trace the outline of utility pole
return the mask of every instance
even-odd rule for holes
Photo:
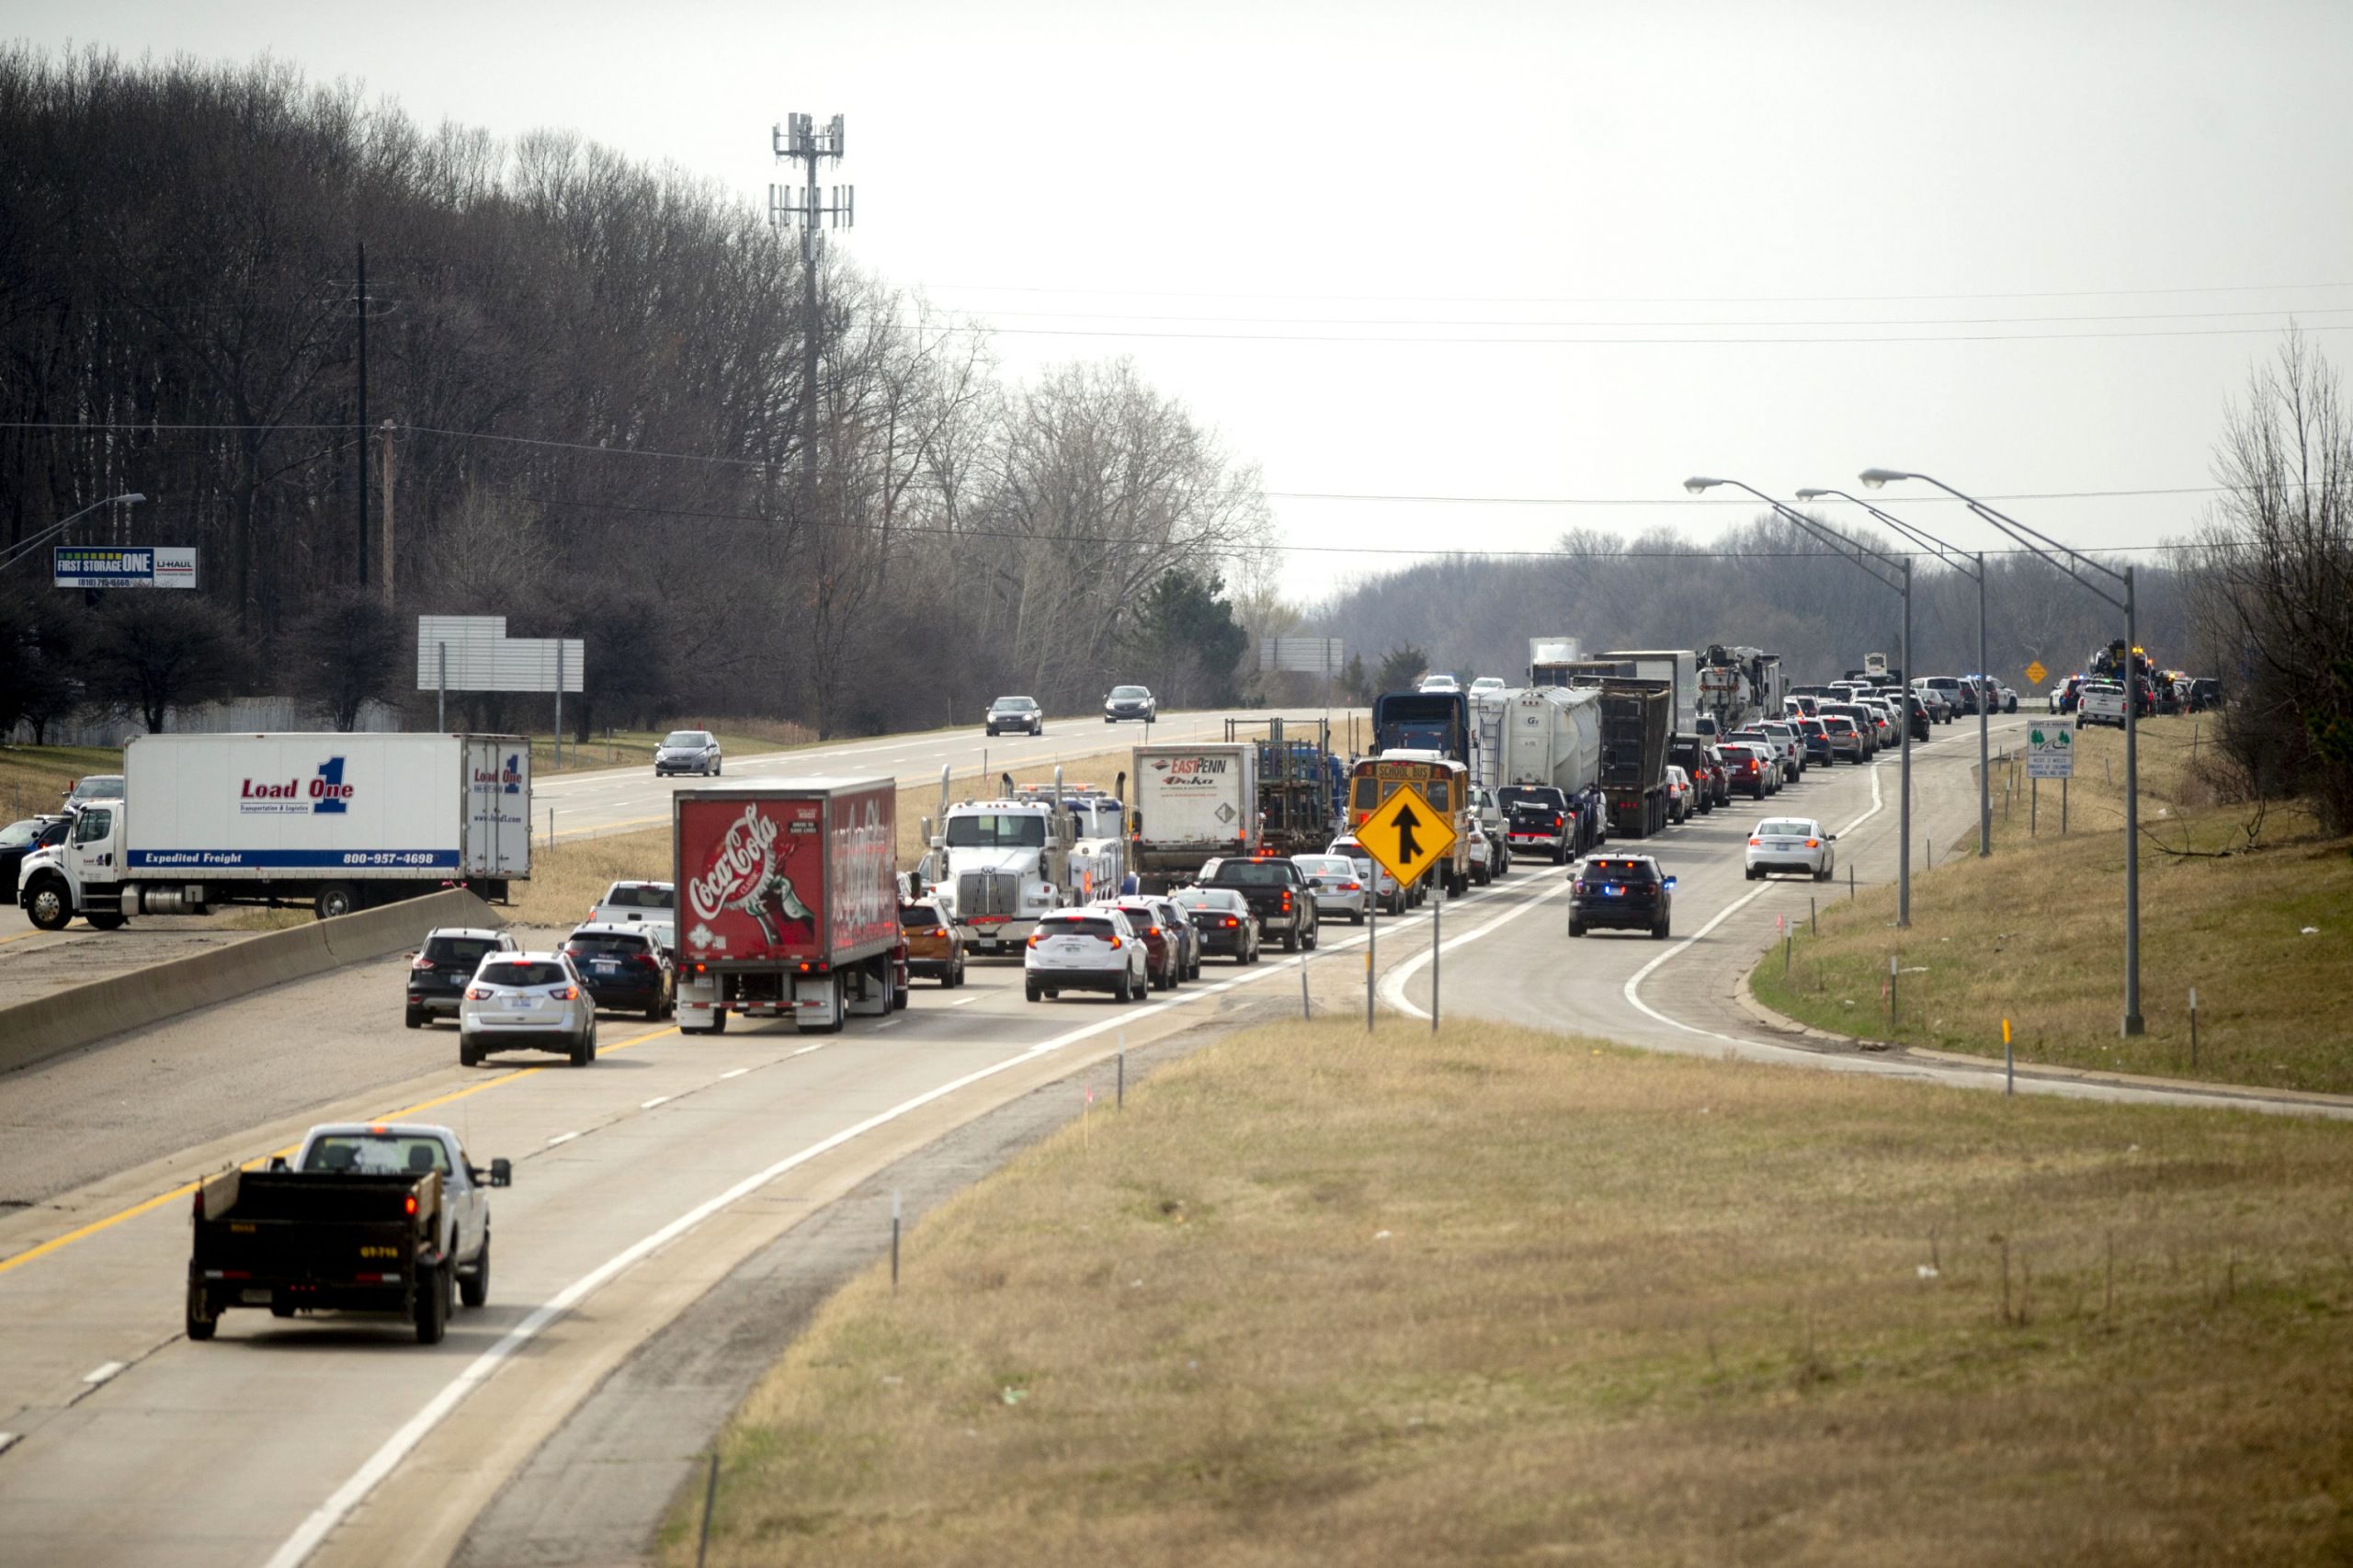
[[[389,418],[381,423],[380,430],[381,443],[381,597],[388,606],[393,602],[395,591],[394,565],[395,551],[393,491],[394,460],[394,425]]]
[[[367,332],[369,305],[364,241],[357,244],[358,366],[357,426],[358,435],[357,583],[363,590],[369,583],[368,512],[369,504],[368,436],[368,362]]]

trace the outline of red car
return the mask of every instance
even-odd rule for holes
[[[1130,925],[1143,940],[1147,953],[1146,970],[1148,983],[1155,990],[1173,990],[1181,983],[1180,948],[1175,933],[1166,927],[1162,915],[1153,903],[1139,899],[1107,900],[1106,906],[1115,908],[1127,916]]]

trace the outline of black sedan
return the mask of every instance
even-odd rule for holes
[[[1611,855],[1590,857],[1572,872],[1572,900],[1568,928],[1570,937],[1581,937],[1591,928],[1646,930],[1656,940],[1670,936],[1672,896],[1677,880],[1664,873],[1654,858],[1646,855]]]
[[[1258,962],[1260,941],[1259,925],[1245,895],[1232,889],[1194,887],[1178,890],[1170,898],[1188,916],[1199,936],[1201,953],[1225,955],[1242,965]]]
[[[671,1006],[674,999],[673,972],[668,958],[654,933],[642,926],[590,922],[574,929],[563,947],[579,971],[597,1010],[640,1013],[649,1021],[658,1021]]]
[[[23,859],[38,848],[51,847],[62,842],[71,824],[72,818],[63,815],[25,818],[0,829],[0,901],[15,903],[19,885],[20,869]]]

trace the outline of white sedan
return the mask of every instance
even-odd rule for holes
[[[1816,819],[1770,818],[1762,820],[1748,837],[1745,862],[1747,880],[1757,880],[1774,871],[1802,871],[1810,873],[1815,881],[1830,881],[1835,862],[1835,834],[1825,833]]]

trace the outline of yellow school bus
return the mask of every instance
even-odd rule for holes
[[[1402,784],[1416,788],[1434,812],[1446,818],[1455,831],[1454,846],[1446,857],[1428,875],[1428,880],[1442,883],[1449,896],[1460,896],[1469,889],[1472,855],[1471,832],[1474,811],[1467,767],[1462,763],[1423,751],[1392,751],[1382,756],[1359,759],[1351,771],[1347,820],[1351,835]]]

